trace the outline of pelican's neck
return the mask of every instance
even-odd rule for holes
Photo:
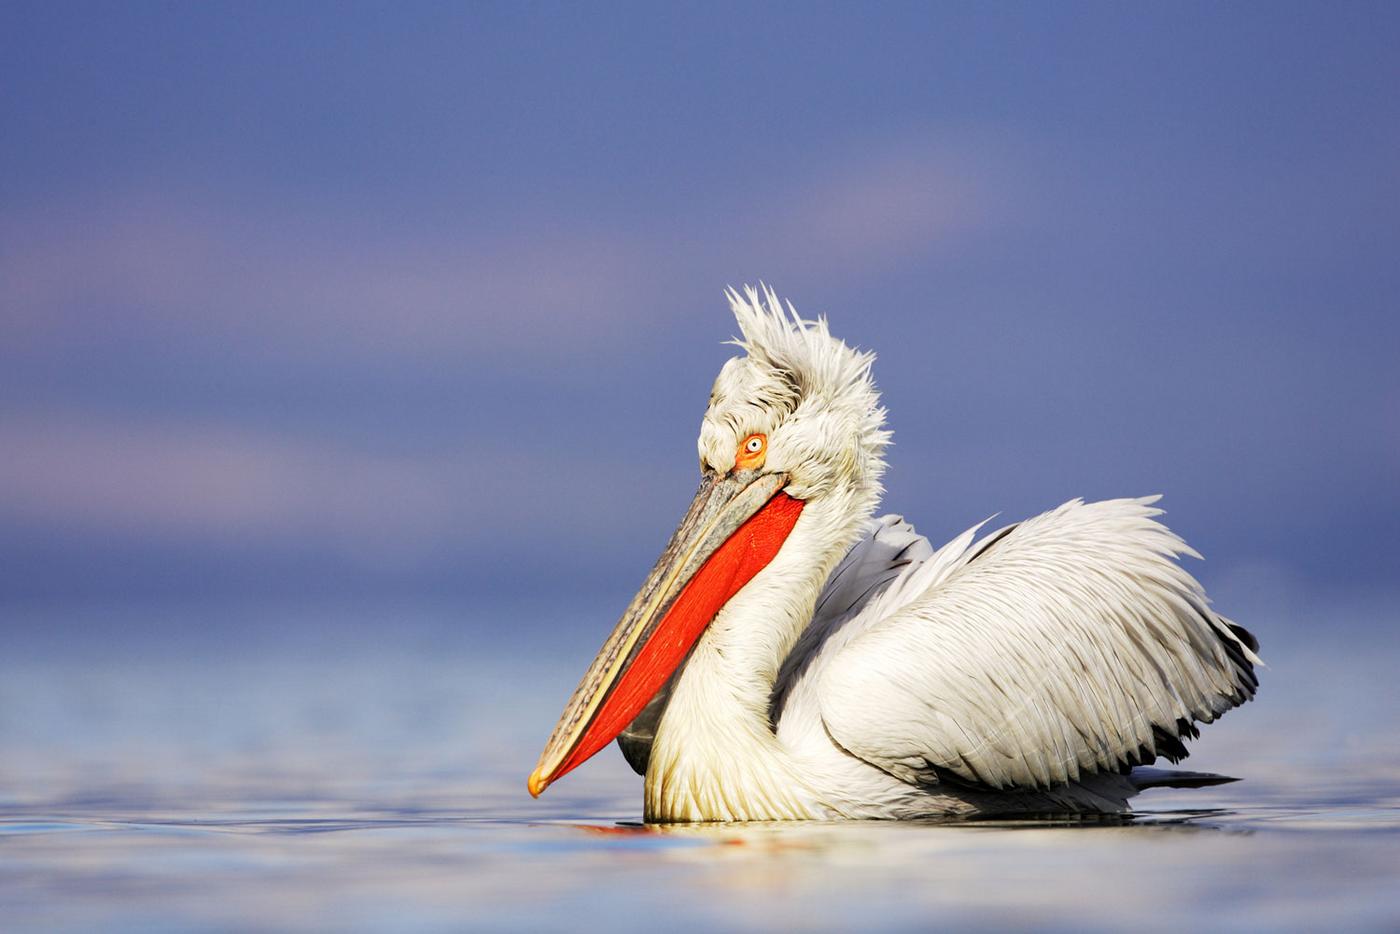
[[[801,774],[775,735],[768,716],[771,698],[780,667],[812,617],[817,597],[835,565],[855,541],[878,500],[878,488],[867,497],[834,497],[808,503],[777,556],[725,605],[700,638],[675,687],[656,733],[646,777],[646,815],[648,820],[767,820],[822,817],[826,813],[804,788]]]

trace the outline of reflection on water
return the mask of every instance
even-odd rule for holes
[[[420,627],[367,645],[325,641],[200,652],[197,644],[127,653],[37,650],[0,660],[0,930],[295,930],[788,929],[849,930],[954,927],[1334,929],[1339,926],[1394,930],[1400,920],[1400,743],[1393,712],[1375,686],[1392,683],[1393,654],[1324,659],[1275,652],[1263,699],[1208,730],[1191,765],[1244,776],[1244,782],[1207,789],[1150,791],[1128,819],[642,826],[639,782],[611,749],[534,802],[522,786],[543,737],[576,675],[573,657],[555,663],[530,652],[494,657]]]
[[[1340,919],[1377,927],[1400,918],[1400,893],[1394,884],[1400,840],[1400,794],[1337,807],[1293,806],[1275,802],[1229,808],[1151,810],[1125,821],[1015,821],[903,824],[726,825],[649,827],[616,820],[501,820],[461,814],[353,813],[348,806],[307,803],[305,817],[286,804],[246,815],[160,814],[126,818],[100,817],[73,807],[49,816],[12,814],[0,824],[0,888],[9,925],[22,928],[181,928],[448,929],[469,926],[526,930],[604,924],[621,930],[797,927],[823,929],[975,924],[1077,928],[1172,927],[1188,924],[1269,928],[1328,927]]]

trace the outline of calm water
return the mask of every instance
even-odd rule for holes
[[[452,618],[410,613],[330,627],[290,613],[191,621],[181,616],[28,619],[0,667],[0,923],[4,930],[459,929],[851,929],[957,926],[1087,928],[1395,929],[1400,923],[1400,738],[1396,712],[1394,637],[1320,640],[1275,633],[1261,699],[1207,730],[1190,765],[1244,776],[1247,781],[1208,790],[1149,792],[1132,822],[640,827],[640,784],[611,749],[533,802],[522,783],[595,638],[588,626],[543,654],[529,630],[490,640]]]

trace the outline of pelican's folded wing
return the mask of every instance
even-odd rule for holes
[[[1195,735],[1194,721],[1209,721],[1254,696],[1257,643],[1249,633],[1212,612],[1199,584],[1174,559],[1194,552],[1158,521],[1155,497],[1084,504],[1079,499],[973,544],[969,532],[896,581],[863,611],[858,634],[824,665],[817,688],[822,719],[831,736],[845,750],[908,782],[926,784],[951,780],[999,789],[1052,787],[1098,771],[1119,771],[1162,755],[1174,761],[1186,754],[1181,738]]]

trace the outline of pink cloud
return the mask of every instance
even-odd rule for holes
[[[449,531],[444,524],[467,519],[468,505],[449,482],[454,464],[348,451],[332,445],[213,426],[102,422],[83,417],[50,413],[47,417],[6,417],[0,427],[0,516],[89,532],[112,531],[142,535],[197,536],[241,540],[296,536],[343,542],[356,549],[377,543],[391,551],[415,539],[438,540]]]
[[[204,212],[170,202],[107,205],[85,213],[3,220],[0,239],[9,245],[0,258],[0,327],[19,340],[63,339],[104,315],[121,315],[128,324],[171,335],[192,334],[234,339],[278,354],[308,343],[357,351],[472,354],[484,347],[494,351],[575,346],[610,316],[609,284],[621,278],[629,249],[600,235],[560,236],[506,244],[471,236],[386,234],[328,217],[306,219],[273,211]]]
[[[374,452],[322,440],[208,424],[138,420],[99,420],[76,412],[52,412],[0,417],[0,519],[93,535],[227,543],[314,543],[378,564],[420,561],[445,544],[556,542],[564,538],[614,535],[619,521],[635,515],[639,503],[662,503],[664,509],[680,510],[682,490],[674,501],[625,451],[573,452],[565,463],[548,451],[486,443],[425,452]]]
[[[866,150],[857,157],[843,160],[794,187],[781,199],[785,208],[759,227],[763,244],[780,244],[777,256],[814,270],[834,268],[852,276],[870,275],[1010,223],[1024,194],[1016,180],[1019,173],[994,142],[967,138],[944,141],[934,138],[916,138]]]
[[[1005,222],[1012,206],[1015,172],[994,142],[969,137],[950,140],[908,139],[866,147],[813,172],[744,190],[697,193],[689,211],[615,226],[615,218],[524,217],[506,233],[464,219],[458,230],[386,230],[372,217],[348,217],[331,205],[317,211],[282,204],[236,203],[215,196],[184,197],[154,189],[0,219],[0,331],[13,346],[43,346],[103,327],[140,329],[155,335],[233,341],[260,354],[296,356],[314,353],[445,355],[465,360],[521,353],[543,363],[615,340],[618,332],[669,310],[655,300],[694,269],[757,263],[734,274],[861,278]],[[677,231],[685,231],[683,252],[675,249]]]

